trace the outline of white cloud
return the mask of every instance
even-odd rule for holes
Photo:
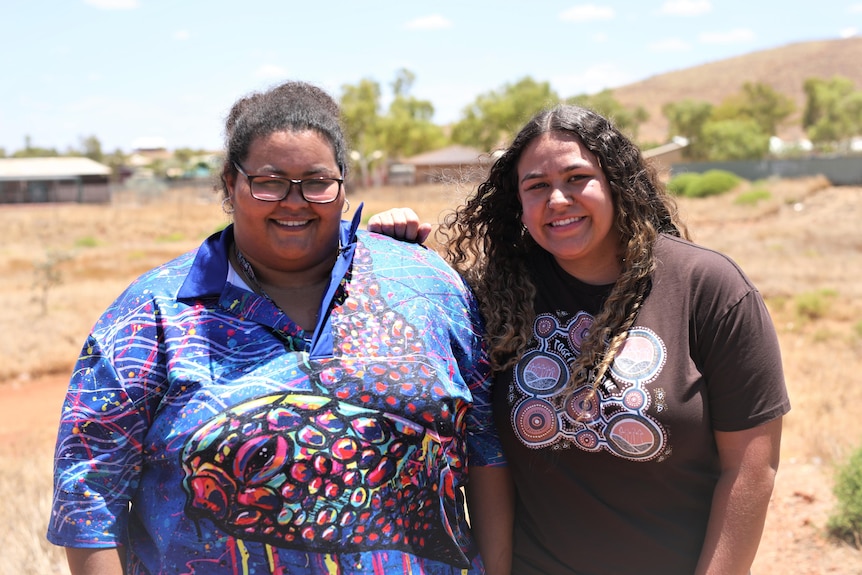
[[[286,69],[280,66],[272,64],[265,64],[260,66],[259,66],[255,72],[255,76],[267,79],[280,79],[285,78],[288,74]]]
[[[721,32],[705,32],[699,35],[700,42],[707,44],[731,44],[748,42],[754,39],[755,35],[751,29],[738,28],[729,31]]]
[[[845,28],[840,31],[839,34],[840,37],[845,39],[854,37],[858,35],[858,30],[853,27]]]
[[[662,6],[661,13],[665,14],[685,16],[698,15],[712,11],[712,3],[708,0],[667,0]]]
[[[175,40],[182,41],[188,40],[190,38],[190,34],[188,30],[178,30],[173,33],[173,37]]]
[[[550,82],[559,95],[564,98],[582,94],[593,94],[605,89],[621,86],[636,81],[631,74],[618,68],[613,64],[608,63],[597,65],[584,69],[580,74],[572,75],[551,77]]]
[[[688,51],[691,47],[689,43],[679,38],[667,38],[649,44],[649,50],[653,52],[667,53],[674,52],[681,52]]]
[[[135,9],[139,7],[139,4],[138,0],[84,0],[85,4],[93,6],[100,9],[113,10],[124,10]]]
[[[405,24],[405,28],[410,29],[423,29],[428,30],[452,28],[452,22],[444,17],[439,15],[430,15],[424,17],[418,18],[410,21]]]
[[[615,18],[615,12],[612,8],[605,6],[599,6],[592,4],[581,4],[564,11],[560,15],[561,20],[576,22],[584,22],[600,20],[609,20]]]
[[[862,3],[858,3],[856,4],[850,5],[848,8],[848,12],[853,13],[862,13]]]

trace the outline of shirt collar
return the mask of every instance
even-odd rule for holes
[[[233,223],[223,230],[208,237],[197,251],[190,270],[178,293],[177,300],[193,300],[203,298],[220,296],[224,291],[230,266],[228,256],[234,237]],[[335,281],[330,282],[330,291],[324,299],[324,305],[328,305],[334,295],[336,289],[351,264],[356,245],[358,228],[361,221],[361,214],[364,203],[359,205],[351,221],[341,221],[339,234],[340,244],[338,258],[331,274]]]

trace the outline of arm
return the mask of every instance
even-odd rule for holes
[[[470,517],[471,528],[488,575],[509,575],[511,570],[512,536],[514,509],[514,488],[508,467],[503,466],[470,467],[470,479],[467,485],[467,501]]]
[[[418,215],[411,208],[394,208],[374,215],[368,220],[367,231],[378,233],[401,240],[423,244],[433,228],[430,223],[420,223]]]
[[[124,575],[125,550],[122,546],[115,548],[66,548],[67,561],[72,575]]]
[[[714,493],[709,521],[705,540],[695,575],[727,575],[748,573],[755,556],[760,540],[779,462],[780,440],[783,420],[779,417],[769,422],[747,430],[732,432],[714,432],[721,464],[721,473]]]

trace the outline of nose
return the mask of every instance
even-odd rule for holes
[[[566,206],[571,202],[571,198],[564,193],[559,187],[556,186],[552,188],[550,193],[548,197],[547,204],[548,208],[552,208],[562,206]]]
[[[285,197],[281,199],[281,203],[286,203],[297,202],[303,204],[307,203],[303,195],[300,182],[296,180],[289,180],[288,188]],[[297,193],[293,193],[295,187]]]

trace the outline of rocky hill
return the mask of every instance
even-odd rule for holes
[[[793,98],[797,105],[796,112],[778,134],[785,138],[796,138],[802,135],[800,120],[805,103],[803,84],[806,79],[814,77],[827,79],[837,75],[852,79],[858,88],[862,89],[862,36],[845,39],[803,42],[761,51],[654,76],[613,90],[615,98],[628,107],[641,106],[648,111],[650,118],[640,129],[640,140],[646,142],[661,142],[667,139],[667,122],[661,111],[663,104],[687,99],[701,100],[718,104],[727,97],[738,92],[745,82],[756,82],[768,84],[781,93]]]

